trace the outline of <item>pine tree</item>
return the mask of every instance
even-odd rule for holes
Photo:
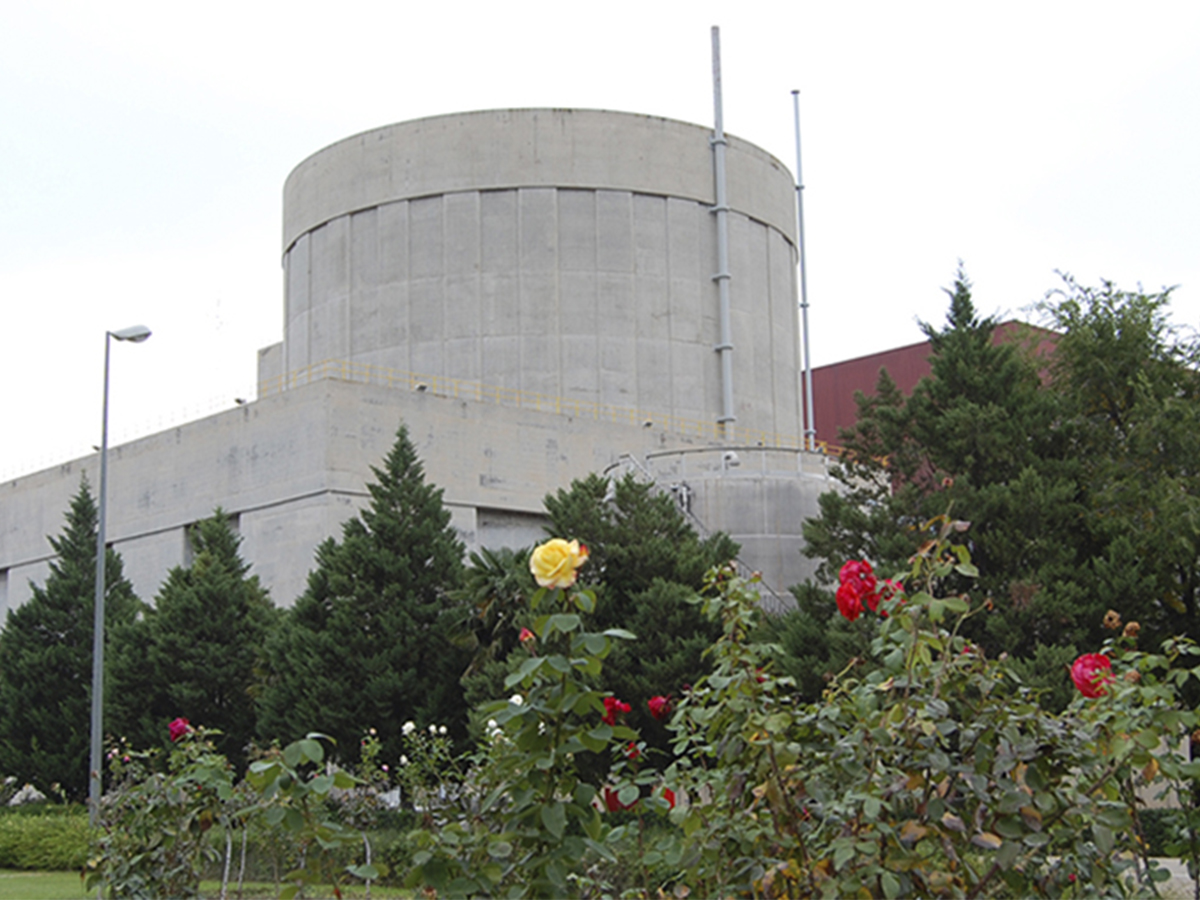
[[[851,454],[834,473],[845,489],[820,498],[821,515],[805,523],[806,554],[821,560],[817,576],[826,586],[835,582],[837,570],[847,558],[868,558],[886,576],[904,570],[908,558],[929,536],[919,525],[946,511],[972,524],[960,539],[968,542],[982,577],[968,587],[979,596],[992,598],[999,614],[971,620],[966,630],[992,652],[1032,650],[1034,643],[1065,644],[1082,636],[1074,617],[1065,618],[1029,602],[1030,591],[1044,571],[1072,566],[1078,552],[1076,541],[1049,541],[1048,534],[1067,533],[1079,514],[1077,469],[1058,426],[1061,408],[1057,396],[1043,384],[1038,370],[1046,364],[1015,343],[994,341],[995,319],[977,315],[966,276],[960,270],[949,293],[950,307],[944,328],[922,325],[931,343],[931,371],[905,399],[883,372],[876,397],[859,397],[859,422],[842,437]],[[836,616],[832,603],[818,609],[812,590],[801,592],[810,616]],[[820,663],[836,669],[840,658]]]
[[[62,535],[48,539],[56,555],[44,586],[33,585],[30,601],[8,612],[4,630],[0,634],[0,771],[49,793],[56,783],[70,800],[81,800],[87,796],[94,613],[97,509],[85,479],[71,503]],[[123,573],[121,556],[109,549],[106,558],[106,648],[111,648],[113,632],[133,621],[143,607]],[[110,720],[113,691],[109,677],[105,689],[106,725]]]
[[[212,517],[198,523],[188,534],[193,554],[191,565],[172,568],[159,592],[153,610],[140,622],[120,632],[112,664],[115,692],[114,725],[139,746],[167,744],[167,724],[178,716],[223,732],[216,746],[239,766],[245,761],[247,746],[256,734],[255,689],[266,637],[278,617],[268,595],[239,554],[240,539],[227,516],[218,508]]]
[[[932,343],[931,372],[906,400],[885,377],[876,397],[860,399],[859,419],[844,441],[854,452],[837,473],[846,490],[821,497],[821,515],[805,523],[806,553],[821,560],[819,580],[831,585],[842,560],[866,556],[886,575],[902,570],[906,558],[926,537],[919,524],[946,510],[972,524],[960,539],[968,541],[981,577],[969,586],[973,596],[990,601],[988,615],[973,617],[964,630],[991,653],[1006,652],[1026,659],[1026,681],[1062,679],[1042,663],[1071,657],[1076,648],[1097,648],[1110,633],[1103,626],[1109,608],[1141,625],[1143,646],[1153,647],[1170,634],[1200,634],[1200,482],[1195,461],[1200,452],[1200,341],[1181,339],[1165,318],[1170,293],[1123,292],[1107,282],[1095,290],[1068,279],[1041,307],[1059,333],[1051,360],[1031,358],[1019,347],[992,341],[993,322],[977,317],[961,272],[954,287],[946,329],[926,329]],[[806,616],[829,622],[836,613],[814,584],[801,591]],[[811,661],[791,665],[796,672],[839,667],[840,659],[826,658],[832,640]]]
[[[463,548],[442,502],[442,491],[425,482],[422,465],[403,425],[382,467],[372,469],[377,481],[368,485],[370,504],[357,517],[344,523],[341,541],[327,540],[317,550],[317,568],[310,573],[307,588],[268,645],[268,680],[261,695],[259,730],[263,738],[287,741],[314,730],[334,736],[345,759],[355,758],[360,737],[370,728],[376,728],[386,758],[396,759],[401,753],[400,729],[405,721],[448,726],[460,737],[465,735],[466,714],[459,682],[470,656],[449,641],[448,592],[461,584]]]

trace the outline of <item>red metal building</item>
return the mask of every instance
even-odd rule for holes
[[[813,401],[816,437],[817,442],[835,446],[839,445],[839,430],[854,426],[857,416],[856,392],[874,395],[881,368],[885,368],[899,389],[906,395],[910,394],[920,380],[931,373],[930,361],[931,345],[929,341],[913,344],[820,367],[814,367],[812,371]],[[1037,356],[1044,357],[1052,353],[1057,336],[1055,332],[1015,320],[1009,320],[996,326],[993,336],[995,342],[1021,341]]]

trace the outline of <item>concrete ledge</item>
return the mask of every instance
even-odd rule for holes
[[[300,235],[343,215],[395,201],[456,192],[544,186],[562,188],[610,189],[691,199],[710,205],[715,203],[712,172],[711,129],[666,118],[601,110],[511,109],[443,115],[385,126],[341,140],[303,160],[290,174],[284,186],[283,252],[287,252]],[[796,245],[796,220],[793,176],[782,163],[752,143],[727,135],[728,202],[731,208],[777,229]]]

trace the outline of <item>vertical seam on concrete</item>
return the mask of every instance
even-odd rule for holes
[[[777,377],[776,336],[774,329],[768,328],[769,346],[771,401],[771,432],[775,434],[780,433],[779,410],[779,386]],[[777,322],[776,315],[775,281],[773,274],[772,234],[769,228],[763,226],[762,231],[765,248],[766,287],[767,295],[766,310],[769,322]]]
[[[673,292],[674,277],[673,254],[673,234],[671,225],[672,209],[672,197],[662,198],[664,221],[664,253],[666,264],[664,281],[665,295],[662,299],[665,305],[666,317],[667,351],[666,355],[668,396],[667,413],[671,418],[679,415],[675,386],[675,356],[676,344],[674,339]]]
[[[476,236],[475,257],[473,264],[473,301],[475,309],[475,331],[474,346],[475,368],[479,382],[483,381],[484,372],[483,365],[483,343],[485,331],[483,316],[482,287],[482,266],[483,246],[482,201],[481,192],[476,189],[473,193],[474,201],[474,216]]]
[[[440,361],[439,370],[436,374],[440,376],[447,376],[447,357],[449,352],[448,323],[447,311],[449,292],[446,251],[449,213],[447,199],[447,194],[443,193],[438,196],[440,211],[440,233],[438,266],[440,287],[439,295]]]
[[[594,189],[589,191],[592,209],[592,257],[591,261],[592,295],[590,299],[592,318],[590,324],[592,331],[593,355],[593,401],[599,403],[603,398],[603,370],[602,359],[603,347],[600,334],[601,311],[599,305],[601,286],[599,262],[600,256],[600,191]]]
[[[514,191],[514,208],[516,243],[514,247],[516,274],[515,309],[516,324],[515,337],[518,364],[516,382],[516,389],[520,391],[526,388],[526,378],[524,328],[524,315],[525,267],[523,255],[524,241],[524,221],[522,195],[523,189],[519,187]]]
[[[413,227],[413,221],[411,216],[412,204],[410,200],[403,200],[404,239],[404,261],[403,282],[405,287],[403,308],[407,369],[412,370],[413,364],[412,304],[413,300],[412,257]]]
[[[560,207],[561,189],[557,186],[553,188],[553,222],[550,231],[553,236],[554,246],[553,260],[554,264],[554,280],[555,346],[557,355],[555,377],[555,397],[565,397],[565,388],[563,314],[562,279],[562,237],[560,231],[562,220]]]
[[[353,246],[355,238],[355,226],[354,215],[350,214],[346,220],[346,229],[343,262],[345,266],[345,293],[341,311],[341,324],[342,340],[339,342],[347,360],[353,360],[353,354],[350,311],[352,303],[352,297],[355,287],[354,283]]]

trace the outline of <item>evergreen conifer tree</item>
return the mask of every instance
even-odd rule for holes
[[[355,759],[360,738],[370,728],[376,728],[386,759],[396,760],[401,752],[401,726],[407,721],[448,726],[459,737],[465,736],[466,713],[459,681],[470,657],[449,640],[448,595],[462,580],[464,547],[451,526],[441,490],[425,482],[423,467],[403,425],[382,467],[372,469],[377,481],[368,485],[370,503],[359,515],[343,524],[341,541],[327,540],[317,550],[317,568],[310,573],[307,587],[268,646],[269,677],[261,696],[259,730],[263,738],[288,741],[315,729],[336,738],[342,758]]]
[[[62,535],[48,539],[56,555],[44,586],[33,585],[30,601],[7,613],[5,628],[0,634],[0,772],[31,783],[48,794],[56,783],[71,801],[87,797],[94,612],[97,508],[85,479],[71,503]],[[133,621],[143,607],[123,573],[120,555],[107,550],[105,610],[107,646],[112,647],[113,632]],[[105,687],[106,713],[113,708],[111,677]]]
[[[1200,633],[1200,485],[1194,462],[1200,450],[1200,342],[1181,339],[1165,319],[1169,291],[1152,294],[1080,286],[1070,279],[1041,306],[1059,333],[1051,359],[1028,356],[1019,346],[992,341],[993,321],[977,317],[961,271],[953,289],[946,328],[926,329],[932,345],[931,374],[905,399],[883,373],[876,397],[859,397],[859,422],[842,437],[851,452],[836,473],[846,489],[820,497],[821,515],[805,522],[806,553],[821,560],[817,580],[831,586],[844,559],[868,557],[885,576],[904,569],[904,560],[928,537],[920,523],[948,509],[971,526],[958,539],[969,542],[980,576],[971,592],[991,610],[968,621],[964,631],[993,654],[1004,651],[1028,661],[1019,665],[1027,683],[1062,684],[1060,667],[1049,661],[1073,658],[1077,647],[1098,647],[1105,638],[1106,610],[1140,623],[1143,646],[1154,646],[1167,635]],[[837,669],[860,650],[837,638],[806,651],[801,637],[823,622],[831,635],[838,631],[835,604],[815,584],[797,590],[805,622],[780,623],[780,642],[811,659],[784,662],[800,677]],[[858,640],[869,640],[869,629],[857,629]]]
[[[820,497],[820,515],[805,522],[806,555],[819,559],[818,583],[835,585],[839,568],[846,559],[869,558],[884,577],[902,571],[912,553],[931,536],[920,525],[949,509],[954,517],[972,523],[957,539],[968,542],[981,577],[970,587],[977,597],[991,599],[994,613],[969,620],[963,631],[992,653],[1034,654],[1038,644],[1069,646],[1084,635],[1084,615],[1066,616],[1044,606],[1045,597],[1033,600],[1045,572],[1069,570],[1080,551],[1071,527],[1079,521],[1077,461],[1070,456],[1060,427],[1061,402],[1040,377],[1046,363],[1018,340],[995,341],[995,319],[977,315],[966,276],[960,270],[949,293],[950,306],[944,328],[922,325],[931,343],[931,371],[906,399],[883,371],[875,397],[859,397],[859,421],[841,437],[849,452],[833,473],[845,488]],[[796,647],[793,652],[808,659],[782,663],[813,690],[815,673],[836,672],[865,649],[840,638],[836,606],[814,585],[794,590],[803,608],[792,616],[805,621],[777,623],[783,645],[823,624],[836,637],[818,646]],[[869,629],[854,630],[857,641],[869,640]]]
[[[278,617],[267,593],[239,554],[240,539],[227,516],[220,510],[190,529],[191,565],[174,567],[160,589],[153,609],[142,620],[118,632],[112,666],[114,685],[114,726],[139,746],[164,745],[168,739],[167,724],[179,716],[222,732],[217,748],[239,766],[245,762],[247,746],[256,734],[255,689],[266,637]]]

